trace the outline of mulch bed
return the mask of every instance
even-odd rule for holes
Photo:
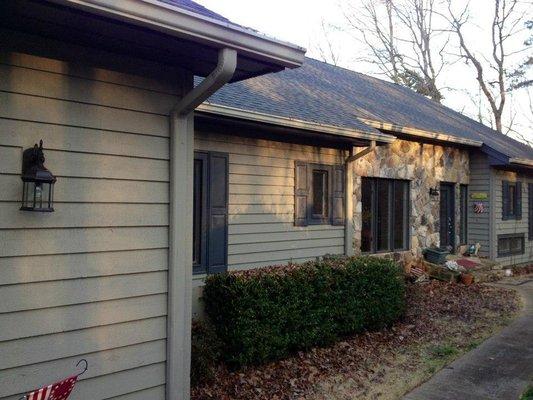
[[[472,330],[490,326],[499,316],[512,316],[519,307],[516,294],[512,291],[476,284],[469,286],[433,281],[423,284],[411,284],[408,288],[408,310],[403,320],[386,330],[355,335],[326,348],[313,348],[306,352],[299,352],[290,358],[255,367],[249,367],[236,371],[231,371],[224,367],[220,366],[212,383],[194,388],[191,394],[193,400],[215,399],[224,400],[228,399],[287,400],[308,398],[318,383],[331,376],[345,376],[363,382],[376,373],[376,365],[391,363],[391,355],[400,349],[439,340],[449,333],[442,327],[454,322],[459,326],[468,326],[470,335],[475,334]]]

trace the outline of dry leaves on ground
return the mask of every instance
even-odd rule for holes
[[[502,325],[503,317],[511,317],[517,311],[519,303],[515,292],[476,284],[468,286],[433,281],[420,285],[409,285],[408,290],[408,310],[403,320],[386,330],[355,335],[326,348],[313,348],[306,352],[300,352],[289,358],[256,367],[248,367],[238,371],[230,371],[220,365],[213,383],[192,389],[192,400],[225,399],[290,400],[294,399],[351,398],[356,392],[359,399],[372,392],[371,398],[380,398],[379,384],[386,386],[392,384],[388,380],[401,378],[402,374],[412,374],[423,363],[418,350],[423,346],[444,341],[451,336],[467,347],[474,338],[480,338],[496,326]],[[338,393],[351,393],[345,397]],[[337,390],[344,385],[346,390]],[[323,394],[330,389],[334,392]]]

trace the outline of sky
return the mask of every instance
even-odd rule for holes
[[[345,21],[342,11],[348,0],[277,0],[261,1],[239,0],[195,0],[199,3],[239,24],[251,27],[271,37],[299,45],[307,49],[307,56],[320,59],[319,46],[324,44],[324,35],[321,27],[322,21],[335,26],[345,27]],[[444,104],[473,117],[478,114],[479,102],[477,106],[472,99],[480,95],[473,70],[461,62],[452,65],[441,78],[442,86],[448,86],[452,89],[444,91]],[[353,34],[347,33],[345,29],[330,32],[330,40],[339,59],[339,65],[360,72],[386,79],[378,70],[358,60],[358,56],[365,53],[366,49]],[[490,49],[490,26],[493,10],[487,5],[491,0],[470,0],[470,7],[473,25],[467,36],[478,51],[486,51]],[[508,103],[506,121],[514,115],[514,126],[526,140],[533,141],[533,116],[531,115],[528,94],[524,91],[512,96]],[[533,19],[533,2],[525,0],[529,19]],[[525,35],[515,38],[514,46],[521,46]],[[522,138],[510,132],[509,135],[521,140]],[[458,5],[464,4],[463,0],[455,0]],[[351,4],[357,4],[357,0],[351,0]],[[486,107],[487,103],[481,102],[482,106]]]

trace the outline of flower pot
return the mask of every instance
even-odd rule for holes
[[[467,286],[472,284],[474,278],[472,274],[468,273],[465,273],[461,274],[461,282]]]

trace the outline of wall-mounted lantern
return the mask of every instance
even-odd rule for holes
[[[43,141],[41,140],[39,146],[36,143],[33,148],[26,149],[23,153],[22,175],[23,187],[22,205],[20,210],[26,211],[47,212],[53,212],[53,190],[56,179],[54,175],[44,166],[45,159],[43,151]]]
[[[439,196],[439,191],[438,187],[434,187],[436,188],[430,188],[429,191],[430,196]]]

